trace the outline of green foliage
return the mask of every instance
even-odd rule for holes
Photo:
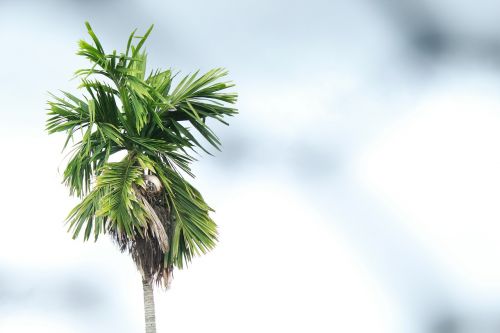
[[[188,152],[199,148],[208,153],[207,144],[219,150],[221,142],[207,124],[210,118],[226,124],[224,117],[236,114],[237,110],[229,105],[236,103],[237,94],[225,91],[234,85],[230,82],[220,80],[228,74],[224,69],[213,69],[202,75],[196,72],[181,79],[176,85],[171,70],[154,70],[147,74],[146,63],[147,57],[143,47],[153,27],[152,25],[142,37],[135,36],[135,30],[130,36],[124,53],[106,53],[90,25],[85,23],[92,42],[80,41],[77,54],[88,59],[92,66],[76,71],[83,97],[79,98],[67,92],[61,92],[61,96],[51,95],[46,129],[50,133],[64,132],[67,136],[64,148],[70,148],[71,153],[64,174],[64,183],[69,187],[70,193],[83,199],[71,212],[67,219],[70,230],[75,238],[83,232],[84,240],[113,231],[132,240],[139,235],[143,234],[147,225],[152,218],[137,194],[138,188],[144,185],[143,175],[147,172],[157,175],[164,187],[168,199],[166,203],[175,221],[175,228],[169,252],[165,254],[165,261],[181,268],[195,255],[207,252],[214,247],[217,235],[216,225],[209,215],[211,209],[200,194],[185,178],[185,174],[192,176],[190,164],[194,159]],[[112,162],[112,156],[119,152],[126,156],[118,162]]]

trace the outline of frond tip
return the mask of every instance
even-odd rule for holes
[[[80,41],[77,54],[86,58],[90,63],[89,67],[75,71],[80,80],[81,98],[66,92],[51,96],[46,127],[49,134],[61,132],[66,134],[65,149],[70,148],[70,155],[64,173],[64,182],[72,193],[83,200],[72,209],[67,218],[68,227],[75,239],[83,232],[84,241],[92,237],[96,240],[102,234],[110,234],[122,251],[128,251],[146,280],[154,280],[168,285],[174,267],[183,268],[195,256],[211,250],[217,242],[217,228],[210,216],[211,209],[202,196],[186,179],[186,175],[192,176],[190,165],[195,159],[189,153],[198,149],[210,154],[208,145],[220,150],[221,142],[209,126],[210,118],[226,124],[226,117],[237,115],[237,109],[231,106],[237,102],[237,93],[227,91],[235,85],[229,81],[224,81],[228,71],[219,67],[202,74],[195,72],[176,81],[171,69],[147,71],[147,57],[144,46],[152,30],[152,25],[142,37],[137,37],[135,29],[129,36],[124,53],[107,52],[87,21],[86,26],[91,41]],[[115,158],[117,153],[123,154],[120,159]]]

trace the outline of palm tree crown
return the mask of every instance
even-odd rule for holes
[[[211,209],[200,194],[186,179],[186,175],[191,176],[190,163],[195,160],[190,154],[198,148],[208,153],[206,143],[218,149],[221,143],[207,124],[208,117],[227,124],[223,118],[238,113],[230,105],[236,102],[237,94],[225,91],[234,84],[220,80],[228,73],[220,68],[211,70],[201,76],[197,72],[178,80],[174,86],[172,70],[157,70],[146,73],[146,54],[142,49],[152,27],[142,36],[136,36],[134,31],[130,36],[124,53],[106,53],[90,26],[86,24],[92,43],[80,40],[78,54],[90,60],[91,67],[76,71],[84,97],[79,98],[67,92],[61,92],[61,96],[51,95],[46,129],[49,133],[64,132],[68,135],[64,149],[71,145],[71,153],[64,174],[64,181],[71,193],[83,199],[66,218],[74,239],[82,233],[85,241],[92,237],[96,240],[102,234],[110,234],[122,251],[129,252],[145,280],[168,284],[174,267],[182,268],[195,255],[205,253],[214,247],[217,239],[216,225],[209,215]]]

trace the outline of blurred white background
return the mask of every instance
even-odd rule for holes
[[[500,19],[500,2],[492,0],[460,1],[443,0],[261,1],[112,1],[13,1],[0,0],[0,169],[2,189],[0,196],[0,333],[142,332],[143,326],[141,283],[132,261],[104,238],[95,243],[70,240],[62,221],[75,203],[61,183],[63,136],[48,136],[44,131],[47,91],[75,90],[78,82],[69,80],[75,70],[86,65],[75,54],[77,40],[87,38],[83,22],[88,19],[107,50],[124,48],[129,33],[136,27],[143,31],[152,23],[156,25],[147,45],[151,67],[174,68],[186,73],[221,66],[227,67],[240,95],[240,115],[230,120],[231,127],[215,126],[225,146],[215,157],[202,157],[195,167],[196,185],[216,210],[215,218],[220,226],[220,244],[214,252],[193,261],[188,270],[176,272],[171,290],[156,292],[158,332],[216,332],[483,333],[500,332],[500,209]]]

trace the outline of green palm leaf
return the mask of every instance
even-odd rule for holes
[[[92,41],[80,41],[77,54],[90,60],[90,67],[76,71],[76,75],[81,81],[79,88],[83,96],[78,97],[66,92],[51,96],[46,127],[49,134],[62,132],[66,134],[65,149],[71,149],[63,180],[71,193],[83,199],[67,216],[69,229],[75,238],[82,234],[85,241],[93,235],[96,241],[101,234],[110,234],[122,250],[128,250],[144,277],[155,278],[159,281],[168,281],[173,267],[183,268],[195,256],[211,250],[217,242],[217,228],[210,216],[211,209],[198,190],[193,187],[185,177],[192,176],[190,164],[195,160],[188,152],[198,149],[209,153],[207,144],[220,150],[221,143],[209,126],[210,118],[226,124],[225,118],[236,114],[237,110],[231,106],[237,99],[237,94],[226,91],[234,86],[230,81],[223,81],[227,74],[226,70],[218,68],[201,75],[197,72],[174,82],[176,77],[171,70],[153,70],[147,75],[147,56],[143,49],[153,26],[141,37],[137,37],[135,31],[130,35],[124,53],[106,52],[90,25],[85,23]],[[117,163],[117,152],[125,153]]]

